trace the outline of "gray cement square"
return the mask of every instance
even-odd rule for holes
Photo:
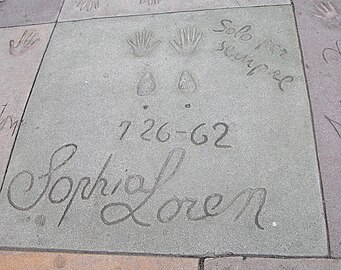
[[[46,0],[0,0],[0,27],[4,27],[13,26],[34,24],[47,23],[51,23],[56,21],[62,5],[63,0],[52,0],[54,1]]]
[[[251,254],[271,254],[297,256],[326,256],[328,251],[324,216],[310,110],[292,7],[286,6],[229,9],[103,19],[65,23],[57,25],[33,91],[15,147],[3,191],[0,195],[0,242],[2,246],[86,251],[186,255]]]
[[[329,227],[331,252],[332,256],[341,257],[341,153],[341,53],[341,5],[340,1],[331,1],[327,2],[319,1],[299,0],[295,2],[297,19],[302,45],[308,83],[311,98],[315,127],[319,158],[320,162],[321,176],[323,183],[325,200]]]
[[[259,6],[270,5],[290,4],[290,0],[189,0],[185,1],[181,0],[133,0],[129,1],[123,0],[66,0],[63,7],[59,20],[64,21],[94,18],[144,14],[150,14],[170,12],[195,10],[234,7]]]

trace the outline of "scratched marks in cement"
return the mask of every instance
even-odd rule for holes
[[[309,105],[291,6],[279,6],[222,10],[86,21],[58,25],[47,53],[25,116],[26,125],[22,126],[0,199],[0,209],[4,216],[0,224],[0,238],[2,245],[91,251],[152,253],[180,255],[226,254],[232,253],[319,256],[327,254],[326,234]]]

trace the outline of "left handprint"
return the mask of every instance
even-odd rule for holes
[[[141,32],[136,32],[135,35],[135,41],[132,39],[128,39],[127,41],[129,45],[130,45],[134,52],[135,56],[140,57],[146,56],[158,46],[161,42],[162,41],[158,40],[154,42],[152,42],[152,38],[153,34],[152,32],[143,31]]]
[[[100,0],[80,0],[77,5],[77,6],[80,10],[81,11],[85,11],[90,12],[90,11],[98,9],[100,4],[99,1]]]
[[[15,56],[20,55],[24,53],[36,43],[40,40],[39,33],[35,30],[26,30],[19,41],[18,41],[16,45],[14,40],[10,40],[9,45],[9,50],[10,54],[15,55]]]

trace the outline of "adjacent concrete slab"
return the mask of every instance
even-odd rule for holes
[[[129,1],[123,0],[66,0],[63,7],[59,20],[63,21],[94,18],[129,15],[162,13],[169,12],[183,11],[207,9],[233,7],[257,6],[272,5],[290,4],[290,0],[192,0],[188,1],[178,0],[133,0]]]
[[[0,27],[14,26],[23,25],[33,24],[48,23],[55,22],[60,11],[62,4],[63,0],[36,0],[32,1],[22,0],[0,0]]]
[[[31,27],[18,27],[7,29],[0,29],[0,57],[1,61],[0,70],[0,80],[1,84],[0,89],[0,191],[2,186],[5,170],[9,160],[9,156],[12,148],[15,136],[19,127],[21,117],[36,74],[52,30],[53,25],[42,25]]]
[[[48,253],[16,252],[0,252],[0,269],[13,270],[58,270],[62,269],[71,270],[82,270],[86,269],[107,270],[134,270],[138,269],[145,270],[197,270],[199,264],[198,259],[180,258],[151,257],[133,256],[120,256],[100,255],[78,254]]]
[[[321,172],[324,188],[325,200],[327,208],[332,255],[341,257],[341,153],[341,53],[341,5],[340,1],[333,1],[325,2],[304,0],[295,1],[296,11],[299,29],[305,60],[307,77],[314,115],[316,134]]]
[[[20,130],[3,191],[0,197],[0,242],[2,246],[53,249],[185,255],[246,254],[264,254],[322,256],[327,255],[326,231],[309,106],[292,8],[286,6],[233,9],[147,16],[139,16],[58,24],[47,52],[24,119],[26,123]]]
[[[320,259],[278,259],[256,258],[251,258],[245,259],[238,257],[240,258],[229,258],[209,259],[205,260],[205,264],[204,269],[207,270],[337,270],[341,269],[341,261],[336,260]]]

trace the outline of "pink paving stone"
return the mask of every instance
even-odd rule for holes
[[[12,147],[22,114],[34,80],[53,28],[53,24],[47,24],[31,27],[24,27],[6,28],[0,29],[0,57],[1,61],[0,68],[0,157],[0,191],[4,175]],[[11,47],[10,43],[11,39],[14,41]]]
[[[290,0],[185,0],[129,0],[131,1],[123,0],[66,0],[63,7],[59,20],[62,21],[95,18],[117,16],[161,13],[183,11],[220,8],[247,6],[258,6],[273,5],[290,4]]]
[[[86,270],[94,269],[92,270],[198,270],[199,259],[189,258],[183,258],[134,256],[99,255],[83,254],[48,253],[20,252],[0,252],[0,270]]]
[[[300,37],[302,44],[309,90],[311,99],[315,123],[316,135],[321,172],[323,182],[330,236],[331,250],[332,256],[341,257],[341,146],[341,1],[337,0],[333,0],[328,3],[315,0],[294,0]]]
[[[209,259],[205,260],[204,270],[209,270],[341,270],[341,261],[337,260],[321,259],[281,259],[259,258],[249,258],[245,260],[239,256],[235,258],[229,258]]]
[[[52,23],[56,21],[62,5],[63,0],[0,0],[0,27],[16,26],[33,24],[48,23]]]

